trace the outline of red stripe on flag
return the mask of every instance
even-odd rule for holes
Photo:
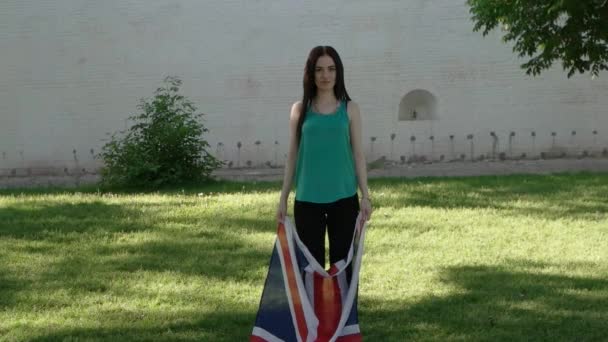
[[[317,331],[317,341],[328,341],[335,333],[339,322],[342,310],[341,296],[339,286],[336,278],[333,277],[325,278],[315,273],[314,276],[314,305],[315,313],[320,322]]]
[[[336,341],[337,342],[361,342],[362,340],[362,336],[360,333],[356,333],[356,334],[347,335],[339,337]]]
[[[284,225],[279,222],[278,233],[278,237],[281,247],[281,252],[283,256],[288,284],[289,291],[291,295],[293,306],[295,312],[297,329],[298,329],[300,336],[304,341],[307,339],[308,333],[300,296],[297,288],[296,277],[293,267],[291,256],[289,252],[288,243]]]
[[[249,342],[268,342],[268,341],[260,337],[253,335],[252,335],[249,340]]]
[[[335,264],[332,264],[328,272],[330,276],[331,276],[335,275],[338,271],[339,270]]]

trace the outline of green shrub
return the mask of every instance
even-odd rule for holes
[[[202,135],[208,131],[202,123],[202,113],[196,114],[197,110],[193,103],[178,93],[182,80],[172,76],[165,78],[163,86],[157,89],[152,100],[141,99],[137,108],[142,112],[128,118],[135,123],[125,131],[113,134],[111,139],[102,149],[100,156],[103,160],[104,166],[101,171],[103,185],[138,186],[156,186],[208,180],[212,171],[223,164],[207,151],[209,145]]]

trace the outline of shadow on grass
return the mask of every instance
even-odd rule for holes
[[[19,304],[15,295],[16,293],[15,289],[23,288],[27,286],[27,282],[14,275],[5,265],[6,262],[4,257],[0,254],[0,311],[5,308],[13,306]],[[0,336],[2,336],[2,332],[0,329]]]
[[[122,312],[107,313],[103,316],[105,321],[98,323],[99,327],[85,328],[72,328],[56,330],[51,332],[46,331],[42,333],[28,332],[28,336],[36,336],[27,340],[39,342],[47,341],[84,340],[107,341],[209,341],[220,342],[247,341],[249,338],[255,313],[242,310],[237,311],[231,310],[230,312],[218,311],[212,313],[194,312],[185,312],[180,316],[176,317],[143,311],[126,313]],[[113,322],[118,322],[114,326]]]
[[[180,233],[165,232],[152,241],[136,241],[129,244],[97,246],[90,242],[73,254],[68,254],[60,261],[52,264],[33,281],[4,276],[4,272],[0,273],[2,296],[0,308],[9,309],[16,305],[26,305],[41,311],[60,310],[74,306],[79,298],[98,297],[100,306],[108,298],[138,298],[145,303],[148,295],[151,302],[155,301],[158,294],[125,287],[112,285],[119,279],[130,279],[132,272],[150,271],[162,273],[173,272],[230,282],[242,282],[262,286],[271,252],[272,244],[265,248],[250,245],[245,238],[234,232],[223,234],[203,230]],[[12,334],[28,336],[19,340],[44,341],[73,340],[134,341],[169,341],[173,340],[198,341],[232,341],[248,339],[255,317],[255,310],[242,308],[235,312],[235,303],[226,303],[227,307],[232,308],[229,312],[220,305],[214,312],[208,312],[209,304],[205,304],[203,288],[201,307],[205,309],[200,312],[195,311],[179,312],[179,307],[171,307],[166,314],[154,309],[119,309],[97,312],[97,305],[89,303],[84,315],[94,315],[95,328],[65,328],[69,323],[56,328],[38,330],[32,326],[22,325]],[[223,223],[237,231],[259,227],[266,221],[239,219]],[[68,291],[70,295],[56,298],[52,295],[57,291]],[[186,295],[175,293],[175,300],[183,300]],[[28,298],[19,301],[15,298]]]
[[[151,228],[128,218],[140,216],[140,212],[128,208],[122,205],[109,204],[100,200],[92,202],[58,203],[35,201],[21,205],[13,205],[9,207],[0,207],[0,237],[23,238],[35,239],[42,238],[51,238],[58,233],[62,235],[71,233],[126,232],[144,231]]]
[[[542,271],[548,268],[563,268],[564,265],[541,264],[524,261],[515,261],[502,266],[468,266],[447,268],[440,275],[438,281],[459,287],[460,293],[443,297],[428,297],[413,303],[405,301],[399,302],[361,298],[360,313],[363,333],[366,339],[376,341],[419,340],[526,341],[552,340],[583,341],[597,341],[605,339],[608,333],[608,278],[598,278],[567,276]],[[576,263],[578,267],[595,267],[584,263]]]
[[[236,282],[263,282],[272,246],[265,248],[252,244],[246,236],[247,232],[273,232],[273,218],[257,219],[223,217],[217,222],[209,221],[207,229],[201,229],[189,220],[176,220],[192,229],[174,230],[166,228],[164,223],[142,224],[142,212],[122,206],[97,201],[88,203],[0,207],[0,238],[5,237],[50,241],[49,245],[27,245],[22,247],[26,254],[51,253],[64,245],[72,248],[62,260],[52,264],[36,279],[41,285],[10,273],[0,253],[0,308],[17,305],[17,299],[36,292],[41,294],[29,297],[27,305],[49,308],[74,305],[71,298],[51,300],[38,291],[68,288],[78,294],[94,292],[112,292],[112,279],[137,271],[174,272]],[[430,297],[417,301],[386,301],[362,298],[360,307],[363,333],[371,341],[412,340],[600,340],[608,335],[608,279],[604,278],[586,278],[547,273],[546,269],[570,267],[595,267],[587,264],[538,264],[523,261],[497,266],[471,266],[446,268],[437,280],[459,287],[463,291],[446,297]],[[428,206],[432,208],[493,208],[548,217],[579,216],[608,212],[605,196],[608,175],[560,176],[524,176],[415,180],[380,180],[371,182],[376,189],[396,187],[404,191],[396,201],[399,206]],[[248,336],[255,313],[240,311],[229,313],[185,313],[180,317],[152,317],[150,323],[141,323],[136,315],[130,328],[112,326],[110,322],[126,312],[101,313],[99,328],[70,328],[41,335],[38,340],[87,339],[114,340],[242,340]],[[119,244],[101,239],[83,239],[81,233],[94,232],[99,234],[144,231],[155,232],[154,238]],[[519,198],[560,206],[571,206],[570,211],[516,208],[510,203]],[[251,190],[229,185],[224,193],[258,192],[262,189],[278,191],[277,183],[256,184],[247,183]],[[375,205],[390,207],[396,205],[380,198]],[[583,205],[574,200],[584,195],[586,199]],[[198,193],[201,188],[190,188],[188,194]],[[206,188],[221,193],[222,186]],[[61,243],[67,234],[70,239],[68,244]]]
[[[377,207],[399,208],[416,207],[423,207],[447,209],[494,209],[503,211],[508,215],[528,215],[552,219],[571,217],[582,218],[591,218],[608,213],[608,202],[605,195],[608,190],[608,174],[582,174],[536,175],[488,176],[469,178],[445,178],[441,179],[429,178],[413,180],[392,179],[380,180],[375,185],[374,193],[394,192],[398,195],[387,198],[378,197],[375,202]],[[521,202],[529,204],[522,207]]]
[[[190,275],[200,275],[215,279],[247,282],[257,280],[256,272],[261,268],[267,267],[272,250],[272,243],[261,247],[252,243],[245,233],[250,232],[274,232],[273,222],[261,219],[233,218],[223,218],[219,227],[207,227],[201,230],[194,226],[191,230],[179,232],[166,231],[158,235],[157,240],[136,242],[121,246],[109,246],[100,253],[101,258],[106,259],[108,264],[116,270],[130,272],[140,270],[161,272],[166,271],[179,272]]]
[[[142,271],[183,273],[188,276],[200,277],[224,281],[262,284],[262,274],[266,270],[272,249],[272,241],[262,247],[247,235],[274,231],[274,222],[270,220],[240,217],[226,217],[200,225],[200,220],[184,221],[179,218],[161,222],[156,221],[140,211],[101,202],[69,204],[49,204],[39,201],[31,204],[0,208],[0,243],[3,238],[20,240],[8,249],[7,253],[0,253],[0,309],[9,309],[20,304],[47,310],[58,309],[74,305],[74,298],[91,295],[95,296],[116,291],[111,285],[115,279],[130,278],[130,273]],[[15,262],[20,263],[29,258],[37,261],[31,272],[13,272],[4,266]],[[62,293],[69,292],[73,297],[52,295],[58,291]],[[172,228],[173,221],[180,222],[178,228]],[[29,298],[20,302],[16,298]]]
[[[394,208],[423,207],[447,209],[458,209],[462,208],[477,209],[481,208],[502,210],[511,215],[537,215],[544,218],[553,219],[568,217],[593,218],[598,214],[608,214],[608,203],[604,194],[608,191],[608,173],[597,173],[582,172],[548,175],[522,175],[463,177],[424,177],[412,179],[397,178],[369,179],[371,191],[374,195],[385,192],[398,194],[389,198],[375,196],[374,204],[376,208]],[[42,189],[0,190],[0,195],[30,194],[28,195],[63,193],[113,194],[122,195],[155,194],[197,196],[201,194],[228,194],[279,193],[281,182],[268,182],[209,181],[205,183],[185,184],[165,187],[157,189],[125,188],[101,188],[93,186],[83,187],[71,190],[58,188]],[[519,201],[539,203],[539,207],[530,206],[526,207],[516,206]]]
[[[0,196],[25,195],[71,194],[81,193],[84,194],[105,194],[110,193],[122,195],[153,194],[166,194],[170,195],[174,194],[195,195],[202,193],[219,193],[224,194],[243,193],[266,192],[277,192],[281,190],[281,182],[275,181],[240,181],[212,180],[207,182],[187,183],[164,186],[156,188],[103,186],[97,185],[85,185],[74,188],[56,187],[26,188],[22,188],[0,189]]]
[[[414,340],[443,341],[459,340],[472,341],[599,341],[608,336],[608,279],[562,275],[546,271],[568,267],[590,268],[596,265],[586,263],[552,264],[536,263],[523,260],[509,262],[501,266],[465,266],[445,268],[437,280],[460,288],[454,294],[440,297],[432,296],[416,301],[396,301],[360,298],[360,317],[363,335],[368,341],[391,341]],[[42,341],[91,339],[104,341],[125,340],[133,341],[148,340],[160,341],[181,340],[245,341],[250,334],[255,314],[252,310],[243,309],[208,312],[186,311],[170,314],[142,309],[105,312],[99,314],[99,327],[85,328],[65,328],[52,331],[28,332],[29,340]]]

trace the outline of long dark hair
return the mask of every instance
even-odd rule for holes
[[[311,107],[313,98],[317,95],[317,88],[315,82],[315,69],[317,61],[320,57],[326,55],[332,58],[336,67],[336,77],[334,87],[334,95],[338,101],[349,101],[351,100],[345,88],[344,75],[344,68],[341,60],[336,50],[330,46],[317,46],[310,51],[304,70],[303,83],[303,93],[301,110],[298,123],[297,132],[297,141],[300,142],[302,129],[306,114],[309,108]]]

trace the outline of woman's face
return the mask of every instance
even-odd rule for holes
[[[330,56],[324,55],[319,57],[316,63],[315,70],[315,84],[319,90],[333,90],[335,84],[336,74],[336,68],[335,64],[333,60]]]

